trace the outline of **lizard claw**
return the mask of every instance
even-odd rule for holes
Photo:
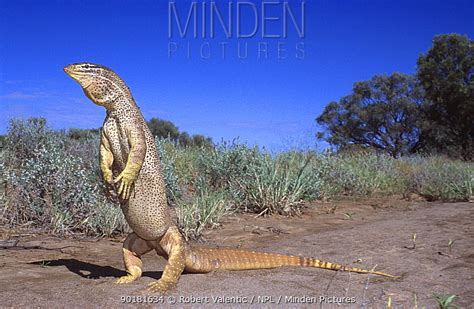
[[[160,280],[150,283],[147,290],[150,292],[158,292],[164,294],[165,294],[169,291],[177,286],[178,285],[174,282],[166,281],[160,279]]]
[[[119,278],[114,282],[117,284],[123,284],[132,282],[136,280],[137,278],[133,277],[135,276],[129,275],[125,275],[127,276],[123,276]]]
[[[105,195],[112,201],[115,202],[119,202],[117,193],[116,193],[114,188],[112,187],[106,187],[104,191],[105,191]]]
[[[118,182],[122,179],[124,175],[123,176],[123,171],[122,173],[118,175],[114,180],[113,178],[113,183],[116,184]]]

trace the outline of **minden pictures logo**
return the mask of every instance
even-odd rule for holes
[[[307,10],[305,1],[235,1],[168,1],[168,38],[167,55],[169,59],[183,58],[192,59],[225,59],[229,58],[240,59],[273,59],[282,60],[291,58],[296,59],[304,59],[306,55],[305,46],[305,41]]]

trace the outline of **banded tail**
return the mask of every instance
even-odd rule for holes
[[[286,266],[312,267],[338,271],[343,271],[361,273],[372,274],[394,278],[399,278],[386,273],[357,268],[349,267],[316,259],[304,257],[286,255],[233,249],[188,248],[186,251],[186,265],[185,270],[189,272],[198,273],[204,273],[219,270],[241,270],[264,269],[274,268]]]

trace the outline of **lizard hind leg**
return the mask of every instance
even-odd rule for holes
[[[115,283],[120,284],[133,282],[134,281],[141,277],[142,271],[142,266],[141,255],[142,255],[154,249],[147,241],[141,238],[134,233],[130,233],[124,242],[123,247],[123,254],[124,262],[127,273],[128,274],[117,279]]]
[[[162,277],[157,281],[149,284],[148,291],[155,292],[165,293],[171,289],[175,288],[180,277],[185,267],[185,242],[178,229],[174,225],[167,230],[167,231],[159,243],[159,245],[164,252],[168,259],[168,261],[163,271]],[[157,252],[162,250],[157,250]]]

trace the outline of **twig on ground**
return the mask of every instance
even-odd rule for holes
[[[361,308],[365,308],[366,304],[365,303],[365,299],[366,293],[368,289],[369,282],[370,280],[371,275],[369,272],[367,279],[363,292],[362,299]],[[377,266],[377,264],[370,270],[373,272]]]

